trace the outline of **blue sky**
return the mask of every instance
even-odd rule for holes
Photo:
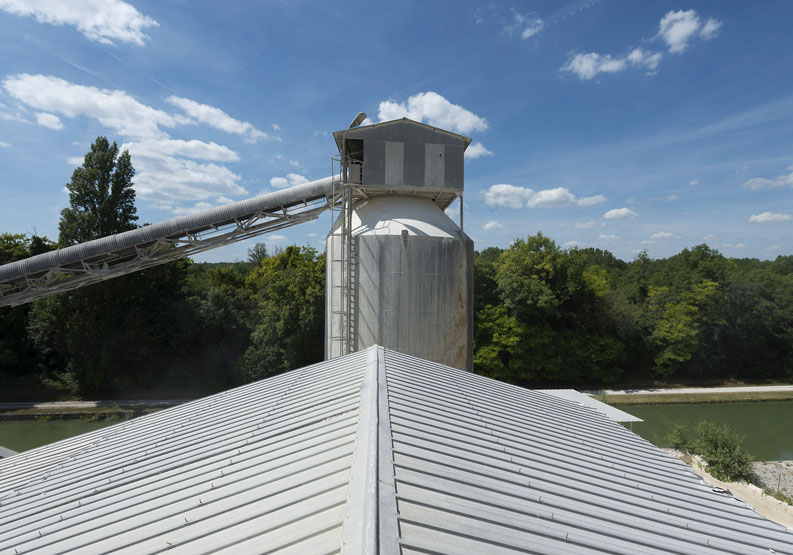
[[[0,232],[37,233],[56,238],[59,213],[69,202],[64,186],[94,139],[102,134],[131,150],[141,222],[154,222],[330,174],[333,131],[345,128],[358,111],[366,112],[372,122],[406,116],[473,137],[466,161],[465,229],[480,250],[541,231],[565,246],[597,246],[629,261],[642,249],[654,257],[665,257],[703,241],[729,256],[770,258],[793,250],[793,2],[633,2],[599,1],[496,3],[458,2],[394,2],[385,7],[373,2],[189,2],[0,0]],[[322,250],[331,215],[263,238],[270,245],[309,244]],[[244,260],[252,241],[209,252],[201,260]]]

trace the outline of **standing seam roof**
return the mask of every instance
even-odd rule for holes
[[[793,533],[763,518],[737,499],[712,491],[691,469],[591,408],[541,392],[523,389],[375,346],[365,350],[0,460],[0,553],[90,552],[155,553],[166,550],[188,553],[561,553],[780,553],[793,554]]]

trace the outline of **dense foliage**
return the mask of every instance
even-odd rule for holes
[[[730,259],[702,244],[664,260],[652,260],[642,253],[632,262],[624,262],[598,249],[561,249],[550,239],[540,234],[516,241],[507,249],[488,248],[475,256],[475,371],[520,385],[594,387],[603,384],[633,384],[660,381],[680,382],[793,380],[793,256],[774,260]],[[144,394],[196,395],[260,378],[322,360],[324,340],[324,256],[309,248],[291,247],[272,255],[262,247],[251,250],[249,261],[229,264],[195,264],[188,261],[176,262],[19,307],[0,309],[0,382],[24,384],[15,388],[3,387],[5,396],[71,391],[90,396]],[[0,236],[0,261],[9,262],[53,247],[46,239],[4,234]]]
[[[684,452],[700,455],[707,464],[707,469],[709,473],[720,480],[729,481],[743,480],[751,482],[755,479],[752,468],[752,456],[742,448],[743,439],[727,425],[705,420],[696,423],[691,429],[682,425],[676,425],[670,434],[669,440],[674,448]]]
[[[490,248],[477,255],[475,262],[476,290],[475,370],[517,383],[569,383],[578,385],[659,379],[682,381],[723,380],[729,378],[752,380],[793,379],[793,256],[766,261],[727,258],[705,245],[695,246],[665,260],[651,260],[643,253],[628,264],[599,249],[561,249],[550,239],[540,234],[515,242],[506,250]]]

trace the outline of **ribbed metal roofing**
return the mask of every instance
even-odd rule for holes
[[[642,422],[643,420],[626,412],[609,405],[578,391],[571,389],[542,389],[541,392],[563,399],[568,400],[595,410],[603,414],[615,422]]]
[[[761,517],[734,497],[713,492],[693,471],[602,414],[539,391],[527,390],[377,347],[372,348],[14,456],[0,461],[0,553],[57,552],[65,551],[151,553],[172,549],[186,553],[230,552],[327,553],[678,553],[793,554],[793,533]]]

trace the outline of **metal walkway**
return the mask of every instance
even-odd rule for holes
[[[181,258],[224,245],[315,219],[325,210],[335,205],[342,188],[337,178],[329,177],[253,198],[166,221],[42,254],[0,266],[0,306],[14,306]]]

